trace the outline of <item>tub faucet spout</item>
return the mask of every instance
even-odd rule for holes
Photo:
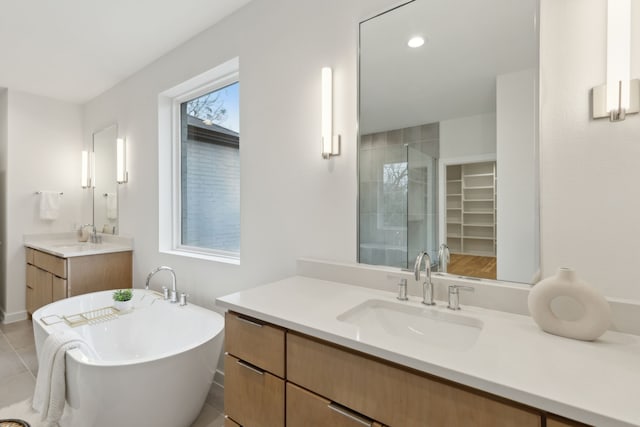
[[[168,298],[171,303],[178,303],[178,294],[176,282],[176,278],[175,271],[171,267],[165,266],[160,266],[155,269],[148,274],[146,281],[145,289],[148,290],[150,281],[153,276],[160,271],[165,270],[169,271],[172,276],[172,287]]]

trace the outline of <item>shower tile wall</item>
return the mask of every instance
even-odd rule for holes
[[[431,250],[437,239],[436,215],[437,211],[437,188],[435,181],[437,174],[437,160],[439,153],[439,124],[430,124],[365,135],[361,137],[359,166],[360,204],[359,218],[360,262],[370,264],[396,266],[406,269],[419,250],[427,249]],[[396,189],[392,182],[400,183]],[[433,236],[434,243],[427,242]]]

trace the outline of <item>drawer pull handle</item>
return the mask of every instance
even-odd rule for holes
[[[264,325],[260,323],[256,322],[240,316],[236,316],[237,319],[245,323],[253,326],[262,328]]]
[[[369,420],[335,403],[331,402],[328,406],[330,409],[348,418],[365,426],[372,427],[372,422]]]
[[[238,364],[251,371],[260,375],[264,375],[264,372],[261,370],[247,363],[240,360],[237,360],[237,364]]]

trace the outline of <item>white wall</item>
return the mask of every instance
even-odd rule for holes
[[[535,125],[537,86],[538,76],[536,70],[525,70],[498,76],[496,102],[497,116],[497,170],[499,190],[497,200],[497,277],[502,280],[532,283],[539,268],[538,216],[537,194],[538,174],[537,165],[532,159],[536,157],[538,147],[536,143],[537,129]]]
[[[357,22],[398,2],[389,0],[311,1],[255,0],[246,7],[86,105],[83,140],[88,147],[92,131],[117,121],[129,144],[130,182],[120,188],[121,230],[135,238],[135,281],[141,287],[145,274],[160,263],[176,267],[180,287],[189,292],[200,305],[212,306],[214,297],[295,273],[295,258],[309,256],[346,261],[356,260],[356,152]],[[640,257],[640,224],[635,213],[640,204],[634,190],[640,181],[640,142],[640,116],[632,116],[622,123],[589,120],[589,89],[604,82],[606,0],[542,0],[541,33],[541,243],[543,275],[552,275],[558,265],[574,265],[579,274],[609,295],[640,299],[639,272],[634,267]],[[235,266],[158,254],[157,94],[234,56],[241,57],[242,265]],[[23,233],[68,230],[72,222],[86,221],[90,216],[89,202],[79,188],[79,168],[75,166],[80,144],[76,129],[81,116],[76,106],[9,91],[9,174],[7,178],[7,264],[15,267],[7,272],[6,307],[13,313],[24,309],[24,255],[21,243]],[[320,66],[333,65],[335,81],[335,129],[343,135],[343,155],[327,163],[319,157],[319,102]],[[83,207],[48,226],[35,218],[36,200],[32,193],[44,185],[65,191],[65,207],[84,201]],[[640,28],[635,27],[633,51],[638,52]],[[636,55],[633,76],[640,76],[640,55]],[[633,22],[640,22],[636,8]]]
[[[441,121],[440,124],[440,161],[446,161],[449,159],[496,153],[496,113],[483,114]]]
[[[640,300],[640,270],[636,267],[640,259],[640,196],[640,115],[634,115],[619,123],[590,119],[590,88],[605,83],[606,21],[606,0],[542,0],[541,18],[541,221],[542,267],[544,276],[553,275],[558,266],[573,266],[579,275],[609,296]],[[631,49],[633,54],[632,77],[640,77],[640,26],[635,24]],[[640,5],[633,1],[634,6],[632,20],[636,24],[640,23]]]
[[[309,256],[346,261],[356,261],[356,192],[357,34],[359,21],[398,3],[390,0],[325,1],[255,0],[250,4],[86,105],[84,134],[87,141],[92,130],[111,122],[118,122],[120,135],[127,138],[129,154],[129,183],[119,188],[121,233],[135,237],[134,268],[135,286],[143,286],[147,272],[164,263],[176,269],[179,289],[187,291],[196,303],[211,307],[214,297],[294,274],[296,257]],[[158,253],[158,94],[236,56],[240,57],[241,244],[241,266]],[[342,155],[330,161],[322,160],[320,153],[320,71],[322,66],[334,67],[334,128],[342,137]],[[159,276],[152,286],[156,289],[164,279]]]
[[[23,243],[23,234],[66,231],[71,231],[72,225],[82,220],[83,194],[80,184],[80,154],[82,143],[82,113],[81,106],[8,89],[8,161],[6,179],[6,217],[7,229],[5,245],[7,269],[3,272],[5,283],[5,303],[2,308],[7,322],[26,318],[25,307],[25,253]],[[64,192],[59,219],[52,221],[41,221],[38,214],[39,199],[34,193],[39,190],[52,190]]]

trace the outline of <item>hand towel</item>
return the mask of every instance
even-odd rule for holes
[[[69,329],[52,332],[46,339],[38,359],[39,367],[33,399],[33,409],[40,412],[42,420],[51,425],[56,425],[63,413],[66,396],[65,367],[65,360],[67,349],[79,348],[91,357],[95,357],[95,352],[77,333]]]
[[[110,219],[117,219],[118,215],[117,197],[117,193],[113,193],[111,192],[106,194],[107,201],[106,199],[107,218]]]
[[[54,220],[58,218],[60,209],[62,196],[59,192],[49,191],[40,191],[40,218],[43,220]]]

